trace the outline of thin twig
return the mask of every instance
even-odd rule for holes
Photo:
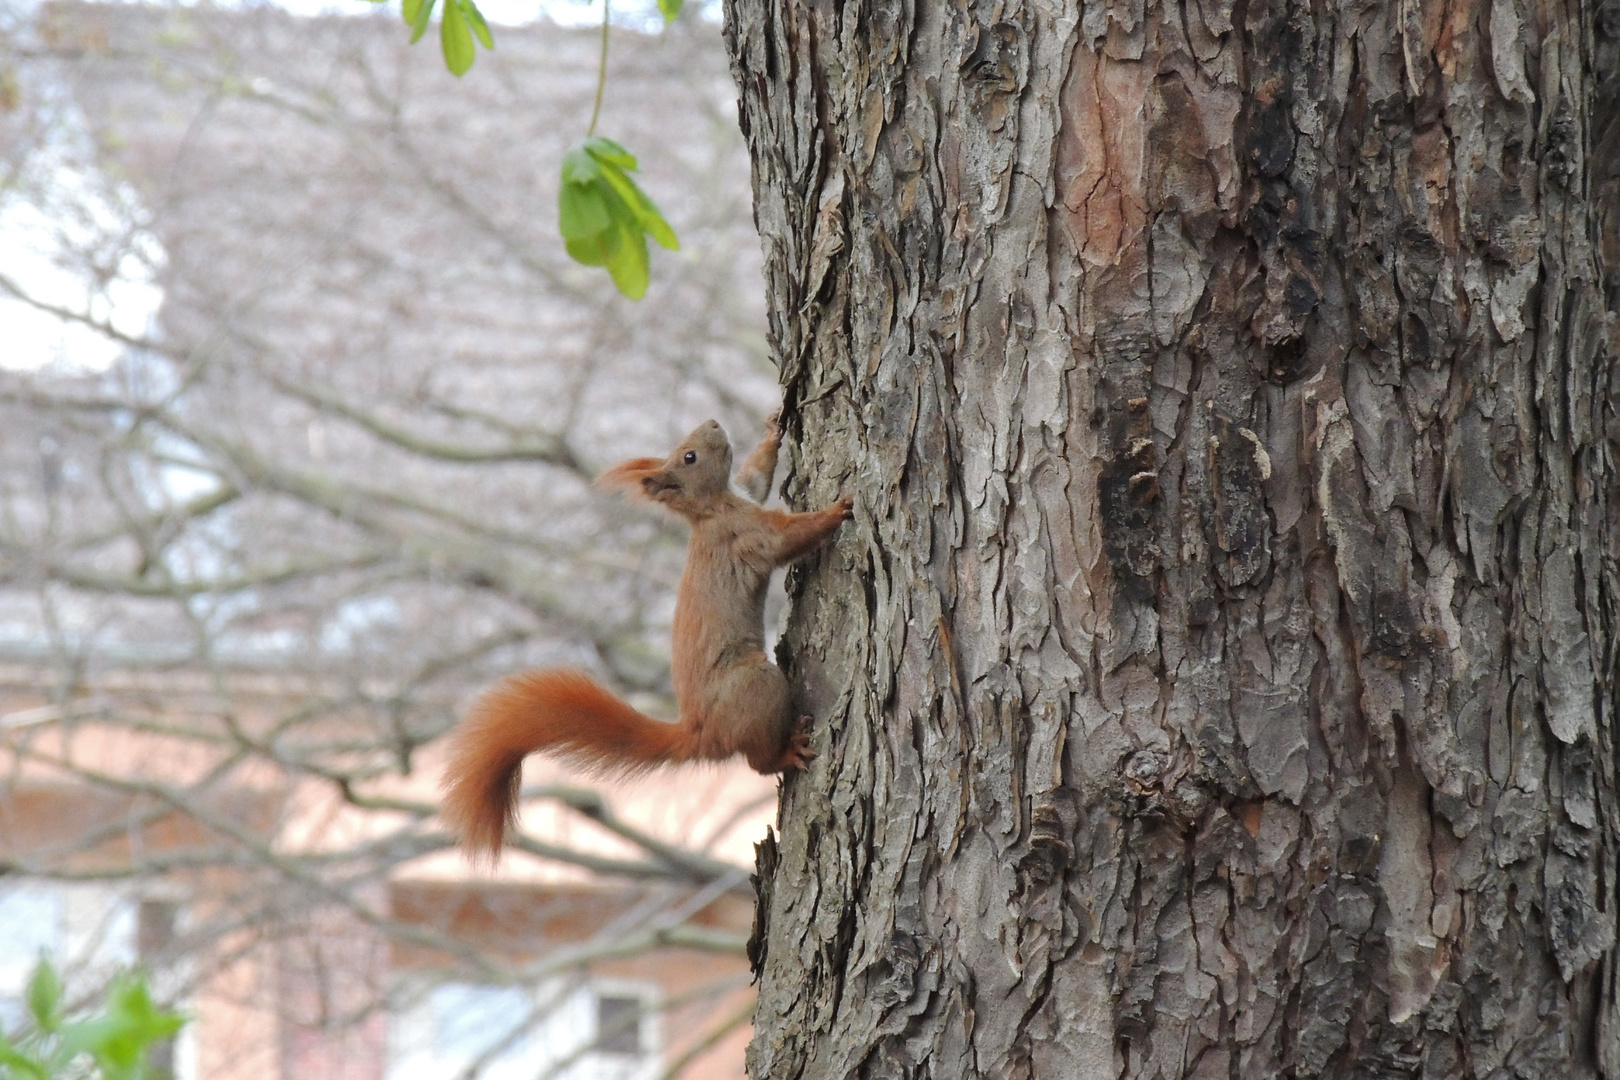
[[[724,860],[716,859],[661,840],[623,820],[612,811],[601,794],[593,790],[559,785],[546,785],[524,789],[520,795],[524,801],[547,798],[561,802],[611,832],[627,840],[691,878],[702,881],[730,880],[730,887],[750,894],[753,887],[747,884],[747,870]]]
[[[601,36],[601,49],[599,61],[598,76],[592,115],[587,132],[587,138],[594,136],[603,100],[606,80],[609,40],[609,26],[610,0],[603,0],[604,9]]]

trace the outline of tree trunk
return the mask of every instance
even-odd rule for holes
[[[1618,1077],[1616,732],[1620,555],[1617,185],[1619,4],[1512,0],[1086,2],[727,0],[727,32],[751,154],[774,337],[797,451],[787,492],[801,504],[853,491],[858,514],[833,551],[792,579],[798,607],[785,649],[822,757],[784,791],[780,847],[763,851],[759,1011],[749,1070],[762,1077]]]

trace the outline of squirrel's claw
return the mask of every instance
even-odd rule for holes
[[[810,748],[808,735],[806,729],[811,720],[810,716],[801,716],[796,723],[795,729],[789,737],[788,744],[782,755],[780,765],[781,771],[801,771],[807,768],[809,763],[818,755]]]

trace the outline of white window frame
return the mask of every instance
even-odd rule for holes
[[[558,1080],[656,1080],[664,1064],[658,1009],[661,999],[658,985],[646,980],[616,979],[551,979],[537,986],[513,987],[522,994],[534,1018],[525,1035],[527,1044],[512,1053],[496,1057],[478,1074],[481,1080],[528,1080],[551,1071],[562,1059],[573,1057],[572,1064],[557,1073]],[[404,981],[388,1018],[386,1080],[438,1080],[463,1074],[477,1054],[448,1053],[438,1044],[442,1017],[436,1014],[436,996],[449,987],[478,987],[477,983],[417,976]],[[638,1036],[641,1052],[634,1056],[597,1052],[599,1000],[603,997],[635,998],[642,1004]],[[492,1041],[505,1033],[491,1032]]]

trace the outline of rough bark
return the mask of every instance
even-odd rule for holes
[[[773,336],[798,449],[788,495],[809,504],[850,489],[859,515],[832,552],[793,579],[797,612],[783,651],[815,720],[816,766],[785,787],[779,847],[762,860],[761,995],[749,1065],[755,1077],[1620,1077],[1615,935],[1617,606],[1620,602],[1616,244],[1620,6],[1562,0],[1188,0],[1167,4],[992,0],[727,0],[726,29],[752,161]]]

